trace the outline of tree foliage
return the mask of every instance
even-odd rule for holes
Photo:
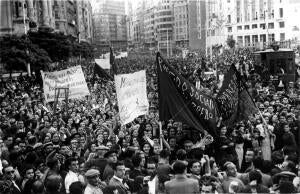
[[[31,41],[47,51],[50,57],[53,62],[66,61],[70,58],[73,57],[78,57],[80,56],[84,58],[91,58],[92,56],[93,50],[91,45],[83,42],[79,43],[78,42],[76,38],[69,35],[68,36],[58,32],[40,31],[36,32],[30,32],[29,35],[29,39],[31,39]]]
[[[15,70],[26,70],[26,66],[29,62],[31,64],[31,68],[33,71],[36,70],[45,69],[47,65],[52,61],[49,57],[47,52],[39,47],[38,45],[32,43],[29,39],[24,36],[20,37],[14,36],[5,36],[0,39],[0,47],[1,45],[0,54],[0,59],[2,64],[3,62],[6,66],[6,69],[10,71]]]
[[[25,36],[20,37],[15,35],[11,36],[5,36],[0,39],[0,47],[1,45],[0,54],[0,62],[6,64],[7,70],[26,70],[26,66],[29,62],[33,71],[42,69],[46,70],[49,63],[53,62],[68,61],[72,57],[77,57],[81,56],[82,58],[91,59],[93,56],[93,47],[89,43],[83,42],[79,43],[75,37],[65,35],[62,33],[47,31],[38,31],[36,32],[30,32]]]

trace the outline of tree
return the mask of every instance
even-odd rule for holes
[[[233,49],[234,48],[235,48],[236,41],[231,37],[228,37],[226,42],[229,48]]]
[[[59,32],[43,31],[39,30],[41,31],[34,32],[30,32],[29,35],[29,39],[34,43],[38,45],[42,48],[47,51],[50,57],[53,62],[66,61],[70,58],[73,57],[78,57],[80,56],[84,58],[92,58],[93,56],[93,47],[88,43],[83,42],[79,43],[78,42],[77,38],[70,35],[63,35],[65,34]]]
[[[72,55],[72,42],[67,36],[62,33],[53,32],[47,31],[39,31],[35,32],[30,32],[28,33],[28,37],[33,43],[38,45],[41,48],[47,51],[48,54],[52,61],[54,62],[63,61],[61,60],[67,61]]]
[[[39,47],[38,45],[34,44],[25,36],[20,37],[13,35],[15,36],[5,36],[0,39],[0,47],[1,45],[0,54],[0,59],[1,63],[4,63],[7,70],[11,71],[16,70],[22,70],[26,71],[26,67],[29,62],[30,62],[32,71],[40,70],[42,69],[44,70],[51,61],[49,57],[47,52]]]

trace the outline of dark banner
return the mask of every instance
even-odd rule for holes
[[[111,71],[112,76],[119,74],[118,73],[117,67],[114,61],[114,56],[111,46],[110,48],[110,57]]]
[[[215,103],[213,98],[207,95],[199,90],[182,76],[174,69],[170,66],[167,63],[158,52],[157,57],[157,62],[159,98],[159,115],[160,121],[165,121],[171,119],[183,122],[196,129],[202,132],[205,130],[212,135],[216,136],[216,127],[217,113]]]
[[[234,65],[232,65],[227,73],[224,77],[223,84],[216,98],[217,103],[219,112],[223,119],[223,122],[227,125],[232,125],[241,120],[246,119],[251,115],[255,114],[258,110],[247,90],[247,89],[241,78]]]

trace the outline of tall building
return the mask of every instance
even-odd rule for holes
[[[92,20],[92,7],[90,1],[84,0],[77,0],[77,15],[78,15],[77,19],[79,38],[80,41],[91,42],[92,42],[93,35]]]
[[[205,1],[201,0],[140,0],[136,2],[136,6],[133,10],[132,14],[128,14],[128,26],[133,29],[132,42],[132,47],[140,49],[142,48],[152,50],[158,50],[167,55],[172,55],[184,49],[197,50],[205,49],[206,35],[205,27],[206,12]]]
[[[236,41],[238,47],[253,47],[262,48],[276,41],[296,40],[300,38],[299,30],[300,28],[300,24],[295,18],[300,18],[300,1],[296,0],[217,0],[208,0],[207,7],[208,24],[207,33],[207,47],[211,47],[218,44],[226,45],[226,41],[229,36]]]
[[[126,23],[125,6],[125,2],[122,0],[95,0],[93,4],[93,11],[94,33],[94,43],[98,50],[108,50],[109,46],[112,46],[116,50],[121,49],[123,50],[127,48],[127,32]]]
[[[206,39],[204,28],[205,30],[204,22],[205,24],[205,2],[198,0],[197,1],[191,0],[173,0],[174,26],[174,39],[176,47],[180,49],[185,49],[194,50],[205,49],[205,37]]]
[[[133,18],[134,20],[133,16],[134,12],[133,14],[133,6],[131,1],[127,1],[127,6],[128,12],[126,18],[127,37],[127,41],[128,45],[129,48],[133,48],[134,32],[134,25]]]
[[[89,1],[81,0],[39,0],[41,1],[33,0],[0,0],[0,35],[13,34],[22,35],[20,34],[25,34],[30,30],[35,30],[39,28],[48,28],[57,31],[62,32],[67,35],[71,35],[76,38],[78,38],[78,35],[82,36],[84,40],[91,42],[92,33],[91,10],[91,6]]]
[[[156,41],[157,41],[157,49],[163,53],[166,53],[167,56],[172,55],[173,52],[172,52],[175,47],[175,44],[173,35],[174,29],[173,30],[174,21],[173,12],[172,1],[170,0],[158,0],[154,14],[155,21],[154,25]]]

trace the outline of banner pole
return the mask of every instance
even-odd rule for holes
[[[159,123],[159,130],[160,142],[161,150],[163,150],[163,141],[162,140],[163,136],[162,129],[162,124],[160,120]]]

